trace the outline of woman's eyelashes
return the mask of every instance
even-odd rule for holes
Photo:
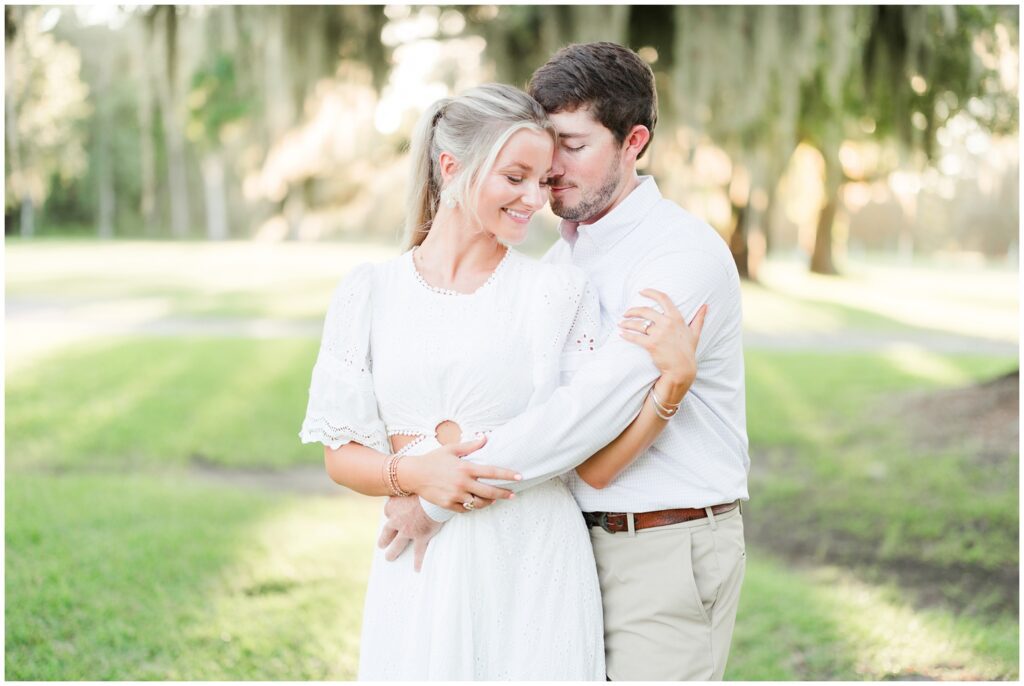
[[[516,185],[523,183],[525,179],[522,177],[518,177],[510,175],[505,175],[505,177],[511,184]],[[547,178],[543,178],[538,181],[538,184],[542,187],[546,187],[550,185],[550,180]]]

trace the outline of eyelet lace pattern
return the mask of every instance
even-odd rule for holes
[[[415,436],[400,452],[413,458],[437,447],[435,428],[444,419],[458,423],[465,437],[487,435],[554,391],[567,359],[578,364],[600,346],[600,308],[581,271],[566,265],[546,265],[508,252],[482,287],[469,294],[434,288],[419,276],[410,251],[395,260],[354,272],[337,290],[324,325],[324,338],[313,374],[303,440],[357,441],[388,454],[392,435]],[[600,590],[591,545],[571,493],[561,479],[553,478],[516,493],[517,498],[454,517],[430,543],[420,574],[413,570],[411,550],[390,563],[376,548],[365,598],[359,676],[360,680],[605,680]]]
[[[451,296],[473,296],[488,288],[497,278],[508,262],[513,251],[507,248],[505,254],[486,281],[471,293],[466,293],[449,289],[445,289],[433,286],[427,282],[419,271],[415,264],[415,257],[416,247],[407,252],[408,257],[408,261],[416,280],[426,289],[440,295]]]

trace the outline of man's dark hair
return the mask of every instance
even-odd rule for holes
[[[527,90],[549,113],[575,110],[581,107],[588,107],[598,121],[612,132],[618,142],[622,143],[633,126],[640,124],[648,128],[652,138],[657,120],[657,98],[654,75],[650,67],[632,50],[611,42],[596,42],[583,44],[572,44],[561,49],[533,74]],[[649,140],[637,157],[642,156],[650,144]]]

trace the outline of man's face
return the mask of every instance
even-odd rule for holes
[[[605,214],[616,201],[624,180],[622,145],[617,142],[612,132],[595,119],[587,108],[583,107],[576,110],[549,114],[558,134],[558,142],[555,149],[550,180],[550,199],[553,212],[561,218],[578,223],[592,223]]]

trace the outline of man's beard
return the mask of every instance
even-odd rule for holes
[[[556,216],[569,221],[578,223],[583,222],[604,210],[611,202],[621,181],[618,172],[618,160],[613,159],[608,171],[599,188],[592,194],[583,196],[577,205],[571,207],[564,204],[561,200],[553,198],[551,202],[551,209]]]

